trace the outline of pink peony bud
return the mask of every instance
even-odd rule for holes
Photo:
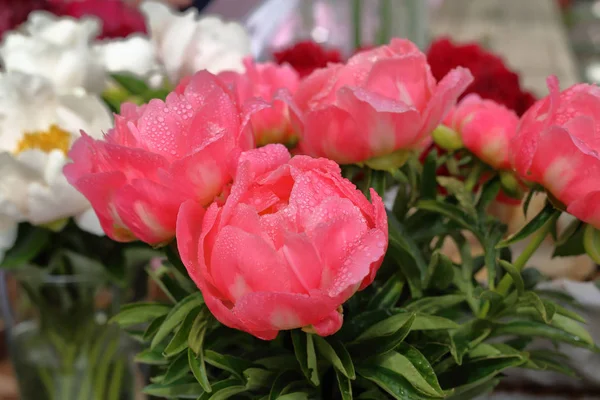
[[[515,134],[519,120],[514,112],[491,100],[485,100],[475,94],[470,94],[463,99],[448,115],[444,120],[444,124],[459,134],[465,147],[481,160],[497,170],[511,169],[508,157],[510,143]]]
[[[217,77],[202,70],[192,77],[186,87],[179,86],[179,92],[169,94],[165,102],[156,99],[145,105],[123,104],[120,115],[115,115],[115,125],[102,140],[95,140],[85,134],[75,143],[69,154],[73,162],[65,167],[64,172],[69,182],[89,199],[107,235],[117,241],[130,241],[136,238],[151,244],[161,244],[174,238],[177,212],[184,201],[191,199],[203,207],[210,204],[226,190],[231,181],[237,157],[241,151],[252,147],[252,133],[244,127],[242,116],[233,96]]]
[[[241,154],[231,193],[223,205],[213,203],[206,211],[194,201],[183,203],[177,222],[177,236],[180,255],[190,275],[202,292],[207,306],[221,323],[245,331],[263,339],[274,339],[279,331],[302,327],[323,336],[333,334],[341,327],[343,319],[340,306],[358,290],[370,285],[381,263],[388,244],[387,219],[382,199],[372,190],[373,204],[349,181],[342,177],[339,166],[330,160],[298,156],[291,158],[283,145],[269,145]]]
[[[271,63],[255,64],[250,57],[244,60],[245,73],[227,72],[220,73],[219,77],[232,86],[234,92],[240,104],[248,104],[248,101],[257,99],[269,105],[265,108],[259,110],[252,115],[251,120],[256,142],[260,146],[272,143],[279,143],[293,146],[297,141],[297,137],[291,122],[287,103],[278,98],[278,93],[283,90],[291,94],[295,93],[299,83],[298,74],[288,65],[280,66]]]
[[[303,125],[301,149],[308,155],[326,157],[343,164],[362,163],[377,169],[390,169],[398,167],[406,158],[407,153],[425,148],[431,141],[431,133],[455,104],[456,100],[471,81],[471,74],[465,68],[458,68],[452,71],[438,84],[433,77],[425,56],[414,44],[407,40],[395,39],[388,45],[357,53],[345,64],[331,64],[326,68],[318,70],[302,81],[294,98],[299,120]]]
[[[577,84],[560,93],[558,79],[551,76],[548,80],[550,95],[534,104],[522,117],[516,136],[511,145],[510,159],[515,170],[522,179],[540,184],[553,196],[565,205],[568,213],[600,229],[600,87],[586,84]]]

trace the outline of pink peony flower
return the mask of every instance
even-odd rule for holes
[[[549,96],[539,101],[526,112],[522,118],[516,136],[511,145],[511,163],[522,179],[540,184],[558,200],[564,204],[568,213],[600,229],[600,87],[586,84],[577,84],[560,93],[558,80],[555,76],[548,78]]]
[[[511,169],[508,157],[510,143],[515,134],[519,120],[515,112],[491,100],[485,100],[474,93],[464,98],[448,115],[444,120],[444,124],[457,132],[465,147],[481,160],[496,169],[501,170]]]
[[[330,160],[298,156],[291,158],[284,146],[273,144],[241,154],[231,193],[223,205],[213,203],[206,211],[193,200],[183,204],[177,220],[177,236],[180,255],[190,275],[202,292],[207,306],[220,322],[230,327],[242,330],[266,340],[274,339],[279,331],[304,327],[322,336],[333,334],[341,327],[343,319],[340,306],[357,291],[371,284],[387,249],[387,219],[382,199],[372,190],[373,204],[349,181],[342,177],[339,166]]]
[[[390,44],[356,54],[345,64],[330,64],[327,68],[316,71],[302,82],[294,98],[300,122],[303,126],[301,149],[308,155],[327,157],[341,164],[364,163],[375,169],[388,169],[397,167],[404,162],[409,151],[422,149],[430,143],[430,134],[450,110],[458,97],[472,80],[469,71],[460,67],[452,71],[437,85],[433,77],[424,54],[410,41],[394,38]]]
[[[287,103],[277,98],[277,94],[284,89],[293,94],[297,89],[299,82],[298,74],[288,65],[280,66],[271,63],[255,64],[250,57],[244,60],[245,72],[241,73],[227,71],[220,73],[219,77],[232,86],[240,104],[247,104],[249,100],[259,99],[269,104],[269,107],[258,111],[252,115],[251,122],[257,144],[261,146],[271,143],[279,143],[291,145],[297,141],[296,133],[291,124]]]
[[[202,206],[210,204],[225,191],[232,178],[237,155],[244,149],[252,147],[251,132],[244,128],[240,111],[233,97],[217,77],[202,70],[192,77],[185,89],[168,95],[165,102],[155,99],[140,107],[130,104],[123,104],[120,115],[115,115],[115,125],[102,140],[95,140],[84,134],[74,145],[69,154],[73,162],[65,167],[64,172],[69,182],[87,197],[96,212],[107,235],[117,241],[129,241],[136,238],[151,244],[160,244],[174,238],[176,217],[181,203],[190,199]]]

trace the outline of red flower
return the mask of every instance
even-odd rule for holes
[[[5,32],[14,29],[26,20],[30,12],[37,10],[46,9],[46,0],[0,0],[0,40]]]
[[[51,11],[58,15],[79,18],[86,16],[94,16],[98,18],[102,21],[102,32],[98,39],[125,37],[133,33],[138,32],[146,33],[146,29],[145,20],[142,14],[134,7],[120,0],[84,0],[76,1],[52,0],[52,4]]]
[[[336,49],[329,50],[314,42],[310,41],[304,41],[274,53],[273,56],[278,64],[288,63],[297,71],[301,78],[310,75],[314,70],[325,67],[330,63],[337,63],[342,62],[342,57],[340,52]]]
[[[474,81],[463,94],[463,97],[471,93],[475,93],[485,99],[490,99],[515,111],[520,117],[536,100],[531,93],[522,90],[519,80],[519,75],[508,69],[503,60],[496,55],[487,51],[475,43],[456,45],[446,38],[441,38],[432,43],[427,55],[434,77],[439,80],[455,67],[460,66],[468,68],[474,77]]]

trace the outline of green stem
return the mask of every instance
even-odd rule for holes
[[[392,35],[391,33],[393,12],[392,7],[391,0],[380,0],[380,28],[378,34],[377,43],[381,45],[387,44],[390,40]]]
[[[353,0],[352,12],[353,22],[353,26],[354,30],[353,32],[354,38],[354,42],[355,50],[359,49],[362,44],[362,0]]]
[[[560,215],[560,213],[555,213],[533,236],[530,242],[516,260],[513,264],[516,269],[520,271],[524,268],[529,260],[550,232],[556,221]],[[512,278],[507,273],[500,282],[498,286],[497,292],[503,295],[506,295],[512,284]]]

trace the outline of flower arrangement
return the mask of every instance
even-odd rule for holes
[[[474,78],[467,68],[455,68],[439,81],[433,75],[426,56],[408,40],[394,39],[388,44],[359,52],[344,63],[330,64],[302,78],[287,67],[246,61],[244,71],[214,75],[205,69],[181,81],[164,100],[154,99],[143,105],[124,104],[112,127],[101,139],[84,133],[69,153],[72,162],[64,168],[65,177],[91,202],[107,235],[122,243],[137,240],[165,249],[164,265],[150,272],[167,296],[167,302],[129,303],[114,319],[144,346],[136,360],[156,366],[146,393],[167,398],[197,398],[402,399],[469,399],[490,391],[509,367],[572,373],[559,352],[528,349],[531,340],[541,338],[596,350],[582,318],[550,292],[537,288],[538,277],[523,270],[544,239],[553,233],[559,215],[569,212],[577,222],[560,237],[560,244],[582,239],[582,251],[597,259],[599,244],[597,195],[600,185],[592,171],[598,165],[598,144],[593,108],[600,97],[595,87],[581,84],[561,92],[555,78],[548,78],[550,93],[521,117],[497,103],[472,94],[457,102]],[[541,212],[509,238],[506,226],[489,214],[489,206],[501,191],[525,200],[542,191],[550,198]],[[443,250],[449,240],[461,250],[459,260],[451,259]],[[510,245],[528,240],[525,250],[513,259]],[[483,255],[472,256],[472,237],[483,248]],[[444,152],[431,151],[419,159],[434,141]],[[474,279],[480,269],[487,272],[485,281]],[[437,169],[446,167],[450,176],[436,176]]]

